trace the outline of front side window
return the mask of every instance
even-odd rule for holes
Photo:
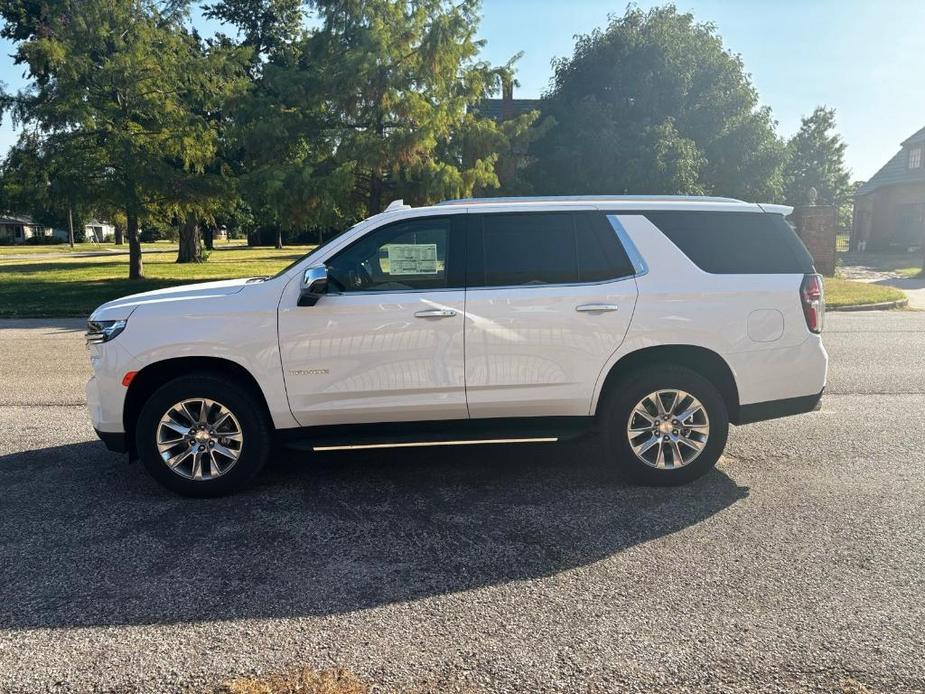
[[[602,282],[634,274],[615,234],[602,215],[593,213],[548,213],[485,214],[475,226],[473,260],[473,270],[470,274],[470,286],[521,286]]]
[[[448,265],[451,254],[450,243],[451,221],[445,218],[423,218],[394,224],[371,232],[326,262],[330,289],[335,292],[405,291],[449,288]]]
[[[920,145],[911,147],[909,154],[909,169],[922,168],[923,146]]]

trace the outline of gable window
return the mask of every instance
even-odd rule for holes
[[[923,145],[918,145],[910,148],[909,157],[909,169],[922,168],[923,150]]]

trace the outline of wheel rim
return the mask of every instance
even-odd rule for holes
[[[630,446],[637,458],[648,466],[661,469],[676,469],[690,464],[697,458],[706,446],[710,430],[709,419],[706,409],[696,397],[683,391],[674,389],[664,389],[649,394],[639,401],[630,414],[626,431]]]
[[[177,403],[167,410],[159,422],[156,434],[156,445],[163,462],[176,474],[187,479],[200,480],[211,480],[227,474],[239,459],[243,446],[243,435],[239,421],[227,407],[216,401],[205,398],[190,398]]]

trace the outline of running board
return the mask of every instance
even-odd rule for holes
[[[381,449],[451,446],[545,443],[553,443],[578,437],[590,431],[595,419],[591,417],[543,417],[533,418],[441,421],[345,425],[284,430],[279,433],[284,444],[289,448],[319,452],[376,450]]]
[[[312,451],[331,451],[360,450],[425,447],[500,444],[533,443],[553,443],[559,441],[559,437],[547,437],[543,438],[481,439],[446,441],[421,441],[367,444],[321,445],[312,447]]]

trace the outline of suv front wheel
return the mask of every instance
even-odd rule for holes
[[[710,382],[694,371],[681,367],[666,365],[650,367],[615,385],[604,403],[601,414],[608,458],[638,481],[654,485],[674,485],[686,483],[703,475],[715,465],[724,450],[728,433],[728,413],[722,396]]]
[[[270,431],[261,405],[250,390],[221,375],[202,373],[177,378],[168,382],[155,391],[142,408],[135,427],[136,450],[149,473],[164,486],[182,495],[200,497],[220,496],[236,490],[248,482],[265,464],[271,444]]]

